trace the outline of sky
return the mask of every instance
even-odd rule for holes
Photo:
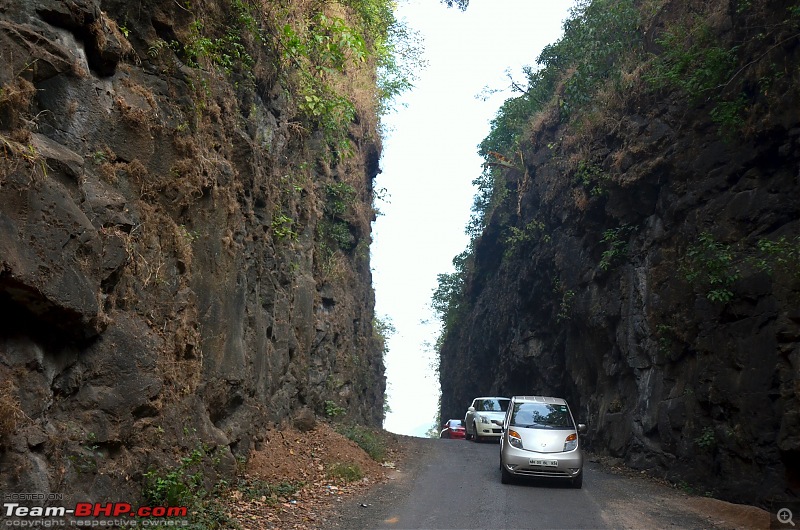
[[[395,16],[422,37],[427,68],[419,72],[415,87],[397,100],[396,110],[384,118],[385,133],[380,173],[375,184],[377,190],[385,189],[386,200],[375,202],[381,214],[374,223],[371,253],[377,317],[390,321],[396,331],[387,340],[386,369],[389,409],[383,428],[403,435],[424,436],[436,420],[439,402],[439,384],[434,347],[440,327],[430,305],[438,274],[453,272],[452,259],[467,248],[468,237],[465,233],[475,192],[472,181],[481,174],[483,160],[477,155],[478,145],[490,132],[490,122],[505,99],[514,95],[508,89],[484,101],[480,96],[484,88],[507,89],[510,84],[506,71],[522,83],[522,66],[534,64],[543,47],[558,40],[573,0],[471,0],[466,12],[444,6],[436,0],[400,0]]]

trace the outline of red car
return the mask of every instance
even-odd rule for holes
[[[465,439],[465,429],[464,425],[463,420],[457,419],[450,419],[444,424],[444,428],[440,434],[440,438],[458,438]]]

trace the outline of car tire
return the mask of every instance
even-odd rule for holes
[[[571,486],[576,489],[580,489],[582,488],[583,478],[583,472],[581,471],[579,475],[576,477],[572,479],[572,481]]]
[[[477,426],[474,422],[473,424],[473,428],[475,433],[473,438],[476,443],[480,443],[481,442],[481,438],[478,433]]]
[[[513,481],[513,477],[511,473],[504,467],[501,460],[500,464],[501,478],[501,483],[504,484],[509,484]]]

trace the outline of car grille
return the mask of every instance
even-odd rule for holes
[[[521,468],[517,468],[513,470],[515,474],[528,476],[535,477],[570,477],[569,473],[559,470],[548,470],[550,469],[534,470]]]

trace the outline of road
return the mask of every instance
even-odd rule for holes
[[[608,473],[598,463],[586,462],[583,488],[578,490],[551,480],[530,480],[509,485],[500,484],[499,445],[491,442],[477,443],[460,440],[417,439],[411,457],[388,484],[375,489],[365,497],[344,506],[337,518],[327,522],[327,528],[348,529],[475,529],[512,528],[519,529],[552,528],[576,529],[631,528],[765,528],[769,526],[768,516],[753,508],[740,518],[731,518],[736,506],[712,500],[693,497],[647,478]]]

